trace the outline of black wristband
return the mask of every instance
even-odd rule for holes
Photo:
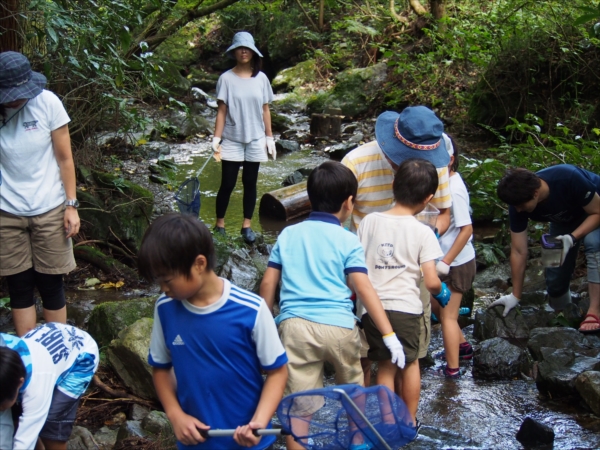
[[[567,234],[570,236],[573,242],[574,245],[577,241],[571,233]]]

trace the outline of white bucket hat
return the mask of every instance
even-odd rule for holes
[[[254,40],[252,35],[247,32],[243,31],[235,34],[231,46],[227,49],[226,53],[230,58],[235,59],[232,51],[239,47],[245,47],[250,49],[260,57],[263,57],[262,53],[256,48]]]

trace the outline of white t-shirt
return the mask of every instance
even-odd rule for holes
[[[467,188],[459,174],[456,173],[450,177],[450,189],[452,198],[451,219],[449,227],[445,234],[441,236],[439,242],[445,256],[454,243],[460,231],[460,228],[472,224],[470,215],[469,196]],[[451,266],[456,266],[464,264],[475,258],[475,251],[472,242],[472,235],[465,246],[452,262]]]
[[[70,119],[62,103],[56,95],[44,89],[39,95],[29,100],[22,109],[6,109],[6,119],[11,118],[0,130],[0,168],[2,180],[0,187],[0,209],[19,216],[33,216],[42,214],[64,203],[66,197],[52,143],[51,132],[69,123]]]
[[[243,143],[247,143],[265,137],[265,129],[263,113],[263,105],[273,101],[273,92],[269,80],[263,72],[259,72],[255,77],[243,78],[235,74],[232,69],[221,75],[216,86],[217,99],[223,101],[227,106],[227,113],[222,138],[228,140]]]
[[[413,216],[399,216],[382,213],[373,213],[368,215],[361,221],[357,234],[365,250],[366,263],[369,273],[369,278],[382,302],[385,310],[419,314],[423,313],[423,305],[420,299],[420,282],[422,276],[420,266],[424,263],[439,258],[443,255],[436,237],[430,227],[421,223]],[[358,309],[358,318],[364,314],[364,307],[359,302]]]

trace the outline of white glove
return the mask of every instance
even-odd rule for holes
[[[563,244],[563,248],[561,258],[561,265],[563,264],[565,260],[570,249],[573,247],[574,243],[574,239],[572,235],[571,234],[567,234],[565,235],[560,235],[555,237],[560,240],[561,240]]]
[[[274,138],[271,136],[266,136],[266,145],[268,154],[271,155],[272,159],[276,161],[276,148]]]
[[[511,310],[519,303],[520,299],[516,298],[513,294],[509,294],[501,297],[489,305],[488,308],[491,308],[498,305],[503,305],[504,307],[503,317],[506,317]]]
[[[436,265],[436,269],[438,276],[443,276],[448,275],[448,274],[450,270],[450,266],[441,260],[439,261],[438,261]]]
[[[384,343],[389,350],[391,354],[391,362],[396,365],[400,368],[404,368],[405,364],[405,356],[402,345],[398,339],[395,333],[384,337],[383,338]]]
[[[221,137],[216,137],[215,135],[212,140],[212,146],[213,152],[218,153],[221,151],[221,144],[220,146],[221,141]]]

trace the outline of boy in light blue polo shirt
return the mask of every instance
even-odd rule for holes
[[[282,281],[280,296],[280,313],[276,318],[279,334],[287,354],[289,375],[285,394],[323,387],[323,369],[325,360],[334,365],[336,384],[363,384],[363,374],[360,362],[360,339],[349,286],[355,290],[374,321],[392,355],[392,362],[403,368],[405,358],[402,346],[395,334],[378,297],[368,278],[363,249],[356,235],[344,229],[341,225],[352,213],[358,186],[356,178],[348,168],[337,162],[329,161],[317,167],[308,178],[307,188],[313,211],[305,222],[285,228],[281,233],[273,249],[259,292],[272,310],[278,283]],[[322,406],[322,397],[308,397],[305,403],[294,412],[294,416],[310,416]],[[307,435],[309,420],[292,422],[295,436]],[[301,449],[300,444],[287,437],[287,449]]]

